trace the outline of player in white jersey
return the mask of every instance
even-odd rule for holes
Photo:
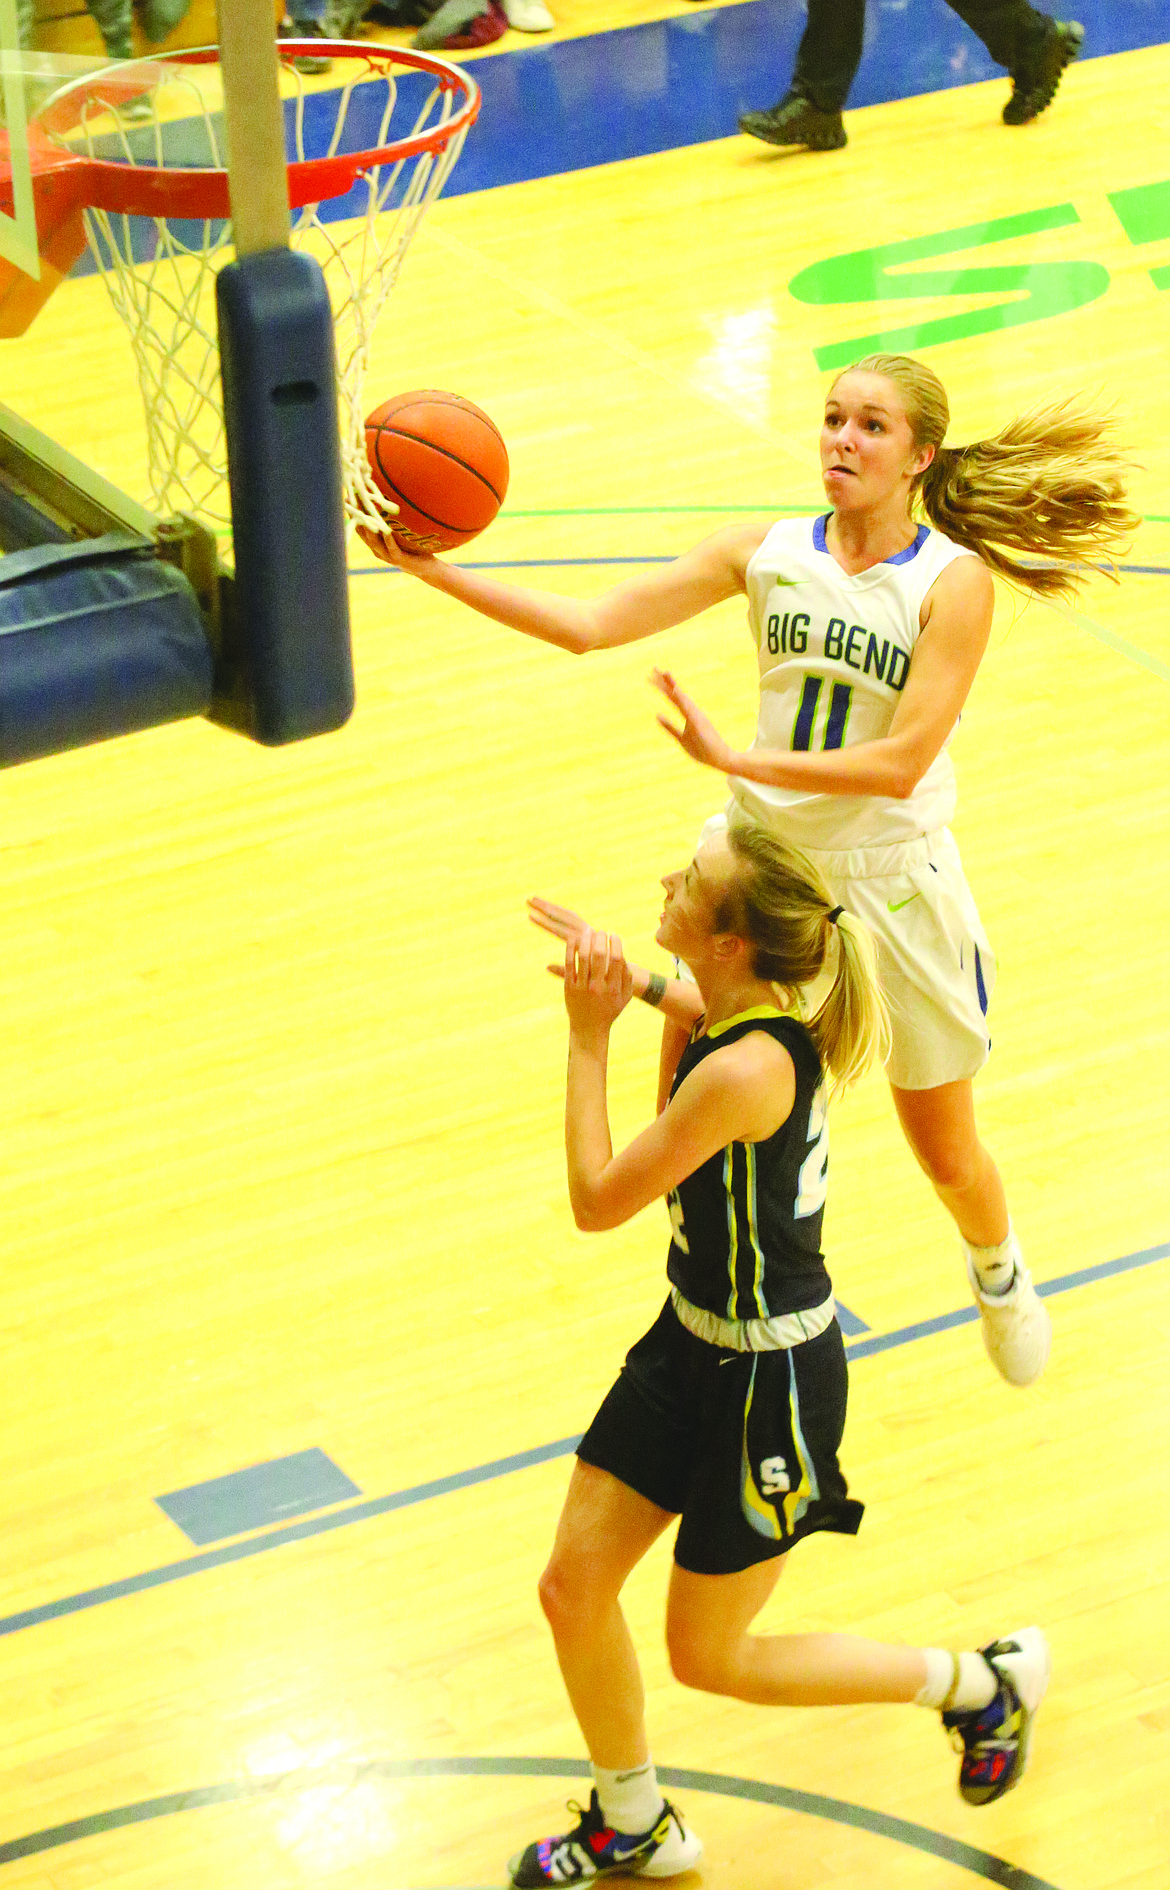
[[[998,1170],[976,1131],[972,1080],[990,1050],[985,1017],[996,968],[948,828],[956,791],[946,748],[987,646],[993,610],[992,570],[1035,594],[1069,594],[1081,565],[1109,553],[1136,522],[1125,501],[1122,461],[1111,444],[1108,418],[1066,401],[1017,419],[994,438],[960,449],[943,445],[949,417],[945,393],[933,371],[906,356],[876,355],[841,374],[829,389],[820,439],[823,482],[831,510],[822,520],[730,525],[676,560],[584,602],[528,590],[440,560],[408,557],[387,541],[367,541],[381,556],[502,623],[577,654],[644,639],[739,593],[746,595],[761,660],[761,709],[756,741],[748,755],[736,754],[667,674],[658,681],[684,725],[660,718],[692,757],[728,775],[736,802],[755,819],[810,852],[842,904],[874,930],[894,1037],[887,1067],[899,1119],[916,1157],[957,1224],[988,1352],[1008,1382],[1024,1386],[1040,1375],[1049,1353],[1050,1323],[1021,1257]]]

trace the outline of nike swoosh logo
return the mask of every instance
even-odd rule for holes
[[[644,1853],[647,1839],[643,1837],[624,1844],[615,1840],[611,1847],[611,1856],[615,1864],[640,1857]]]
[[[887,902],[889,912],[897,912],[921,895],[917,892],[906,899],[899,902]]]

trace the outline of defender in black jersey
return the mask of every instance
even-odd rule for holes
[[[826,1094],[821,1062],[807,1028],[773,1004],[752,1007],[708,1028],[700,1020],[678,1061],[671,1094],[710,1056],[756,1032],[776,1042],[793,1064],[794,1098],[789,1113],[773,1134],[754,1142],[732,1142],[683,1178],[668,1197],[672,1236],[666,1269],[673,1292],[654,1327],[629,1353],[621,1376],[578,1447],[578,1455],[681,1518],[674,1560],[694,1573],[725,1574],[784,1553],[800,1538],[820,1528],[855,1534],[863,1505],[849,1499],[836,1456],[845,1422],[847,1375],[844,1347],[820,1243],[828,1156]]]
[[[669,874],[658,940],[693,971],[691,995],[675,990],[664,1030],[658,1117],[615,1157],[610,1139],[606,1090],[609,1031],[635,991],[619,938],[593,933],[575,914],[534,901],[533,917],[567,941],[563,972],[570,1033],[565,1116],[569,1194],[578,1225],[592,1232],[619,1224],[660,1195],[671,1212],[670,1296],[653,1328],[636,1344],[582,1442],[540,1592],[567,1689],[591,1756],[595,1790],[572,1830],[528,1845],[509,1865],[516,1890],[584,1882],[620,1872],[664,1878],[692,1867],[703,1846],[660,1792],[647,1744],[640,1673],[618,1599],[627,1575],[676,1516],[679,1520],[665,1626],[672,1668],[684,1684],[766,1705],[909,1701],[939,1709],[964,1746],[959,1788],[970,1803],[989,1802],[1021,1777],[1049,1666],[1045,1636],[1029,1627],[969,1654],[892,1646],[840,1635],[766,1636],[748,1632],[794,1543],[815,1529],[856,1532],[862,1507],[849,1497],[837,1460],[846,1407],[846,1357],[819,1241],[827,1172],[824,1075],[845,1082],[863,1068],[879,1045],[884,1017],[865,929],[840,910],[816,868],[755,825],[712,835],[684,873]],[[828,995],[807,1027],[789,1013],[823,969],[833,977]],[[639,995],[660,1002],[665,981],[641,974]]]
[[[668,1279],[694,1304],[728,1319],[750,1320],[808,1310],[824,1301],[831,1288],[820,1247],[828,1155],[827,1101],[821,1063],[806,1027],[774,1006],[762,1006],[694,1033],[678,1061],[672,1094],[705,1058],[754,1031],[773,1037],[792,1060],[796,1093],[790,1113],[774,1134],[758,1143],[735,1143],[701,1165],[671,1192],[669,1203],[673,1237],[667,1263]]]

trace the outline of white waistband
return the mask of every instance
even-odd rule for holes
[[[801,848],[830,880],[884,878],[897,876],[918,865],[924,865],[954,846],[950,830],[944,827],[912,840],[886,846],[865,847],[844,851],[823,850],[806,847]]]
[[[696,1337],[721,1348],[743,1352],[759,1352],[791,1349],[825,1331],[835,1318],[835,1300],[832,1293],[819,1305],[809,1310],[753,1320],[728,1320],[692,1304],[672,1284],[671,1297],[675,1312],[683,1326]]]

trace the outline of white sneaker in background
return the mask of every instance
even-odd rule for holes
[[[503,10],[510,27],[521,32],[540,33],[553,30],[556,23],[552,14],[544,0],[502,0]]]

